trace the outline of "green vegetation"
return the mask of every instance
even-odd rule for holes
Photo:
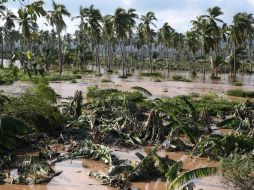
[[[254,98],[254,91],[250,91],[236,90],[228,90],[226,93],[227,95],[232,96],[240,97],[249,98]]]
[[[106,79],[101,79],[101,82],[104,83],[113,82],[109,79],[104,78]]]
[[[223,158],[220,163],[223,179],[223,183],[228,187],[230,187],[237,190],[249,189],[253,189],[254,183],[253,172],[254,170],[253,155],[249,154],[243,155],[236,154],[229,158]]]
[[[163,77],[161,73],[154,73],[156,72],[152,73],[143,72],[142,74],[141,72],[141,76],[147,77],[151,77],[162,78]]]
[[[191,82],[191,80],[181,77],[183,76],[177,75],[175,75],[172,77],[173,81],[180,81],[187,82]]]

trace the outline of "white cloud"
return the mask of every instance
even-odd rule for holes
[[[246,0],[248,4],[252,6],[254,9],[254,0]]]
[[[189,9],[183,9],[181,10],[167,10],[159,12],[156,14],[159,21],[163,23],[168,22],[170,26],[174,28],[178,31],[181,32],[185,32],[190,29],[191,25],[191,20],[194,20],[198,15],[202,14],[201,11],[197,10]]]

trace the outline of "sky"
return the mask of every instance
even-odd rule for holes
[[[135,8],[138,14],[142,15],[150,11],[154,12],[158,20],[156,23],[158,29],[163,25],[163,23],[167,22],[174,28],[179,32],[185,32],[191,28],[191,24],[190,21],[195,19],[199,15],[205,14],[208,8],[216,6],[220,6],[224,14],[220,17],[227,23],[231,23],[233,17],[236,13],[241,12],[254,13],[254,0],[55,0],[55,2],[60,3],[65,5],[73,17],[79,14],[79,6],[87,7],[93,4],[97,8],[101,10],[102,15],[111,14],[113,15],[116,8],[121,7],[126,9],[131,8]],[[71,18],[65,18],[67,24],[67,28],[66,32],[73,33],[77,28],[78,20],[71,21]],[[14,2],[8,2],[8,8],[12,9],[16,12],[20,5],[18,1]],[[38,23],[41,29],[51,29],[44,24],[45,20],[39,19]],[[45,9],[50,11],[52,2],[51,0],[45,0],[46,5]]]

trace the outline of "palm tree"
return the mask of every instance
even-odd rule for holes
[[[85,14],[85,9],[81,6],[80,5],[79,11],[79,15],[72,18],[72,20],[76,19],[80,19],[79,29],[76,34],[77,42],[77,50],[79,53],[80,65],[82,69],[85,64],[86,66],[86,60],[85,43],[84,45],[85,39],[85,34],[84,30],[85,24],[84,20]],[[79,63],[78,66],[79,68]]]
[[[142,15],[141,17],[141,21],[143,24],[145,34],[146,42],[146,43],[148,47],[149,58],[150,70],[152,74],[152,54],[151,49],[152,51],[152,46],[154,34],[154,32],[151,27],[152,26],[156,27],[155,23],[153,22],[157,20],[154,13],[153,12],[149,12],[145,15]]]
[[[2,53],[1,54],[2,58],[1,65],[3,68],[3,50],[4,52],[3,48],[4,38],[3,36],[4,36],[3,32],[4,34],[3,27],[0,27],[0,41],[2,49],[1,50]],[[1,19],[4,14],[4,12],[3,12],[6,8],[5,7],[1,2],[0,5],[0,17]]]
[[[142,23],[139,23],[138,27],[137,28],[137,42],[136,44],[137,48],[140,52],[140,56],[142,60],[143,63],[144,61],[144,51],[145,39],[144,30],[143,30],[144,28]]]
[[[2,20],[4,23],[3,30],[2,28],[2,33],[5,33],[1,35],[2,36],[1,40],[2,48],[1,56],[2,55],[1,65],[3,66],[3,52],[4,54],[3,45],[4,38],[3,35],[5,34],[5,40],[7,40],[7,36],[9,36],[9,34],[14,27],[15,29],[15,25],[14,20],[17,18],[11,10],[8,10],[7,7],[5,12],[2,12],[2,17],[1,15]]]
[[[121,8],[117,8],[115,11],[114,18],[114,27],[116,35],[116,37],[118,41],[121,52],[122,60],[122,77],[127,77],[126,69],[125,68],[127,64],[126,50],[125,43],[126,45],[127,34],[129,31],[129,21],[128,14],[125,9]]]
[[[201,48],[201,54],[203,57],[203,78],[202,76],[204,82],[205,79],[205,70],[207,61],[207,57],[206,57],[210,52],[216,48],[216,41],[213,34],[214,28],[215,26],[210,24],[207,19],[202,16],[199,16],[198,15],[197,20],[192,21],[193,26],[193,30],[199,35],[199,39],[201,42],[202,43]]]
[[[236,55],[236,51],[238,47],[244,47],[246,42],[249,41],[251,41],[253,38],[253,33],[254,29],[253,26],[254,22],[253,15],[251,14],[243,13],[239,13],[235,15],[233,19],[233,23],[229,26],[229,42],[231,45],[231,54]],[[233,72],[231,72],[231,80],[234,81],[236,80],[236,74],[237,70],[236,65],[236,58],[234,58],[234,63]]]
[[[131,66],[133,63],[132,55],[133,51],[133,28],[135,27],[136,23],[135,19],[139,18],[137,17],[139,16],[135,13],[136,11],[136,10],[131,8],[129,9],[128,9],[127,13],[129,21],[128,20],[129,24],[129,31],[128,29],[129,36],[130,46],[131,50],[130,48],[131,60]],[[128,71],[128,60],[127,62],[126,69],[126,74]]]
[[[114,27],[113,29],[114,23],[113,16],[109,15],[107,15],[103,17],[103,33],[106,43],[107,55],[108,59],[107,64],[107,70],[110,71],[111,71],[112,54],[112,49],[111,42],[113,38],[114,30],[113,31]]]
[[[99,56],[99,47],[101,39],[101,26],[102,16],[99,9],[94,8],[94,7],[92,4],[89,8],[85,8],[84,11],[84,18],[87,25],[86,28],[87,26],[88,31],[91,36],[92,40],[92,43],[95,47],[95,55],[96,65],[98,68],[98,74],[101,75],[101,66]]]
[[[58,4],[53,1],[52,2],[53,6],[53,10],[52,11],[48,11],[48,15],[46,16],[49,23],[52,27],[55,27],[58,37],[58,43],[59,61],[59,74],[61,75],[63,71],[63,60],[62,47],[61,36],[61,32],[67,27],[65,22],[63,18],[63,16],[67,16],[70,17],[70,14],[66,8],[63,4]]]
[[[165,53],[164,51],[166,63],[168,72],[168,77],[169,75],[169,69],[170,71],[169,64],[169,48],[172,47],[172,41],[174,30],[170,25],[166,22],[163,26],[159,31],[161,37],[161,41],[164,47]]]

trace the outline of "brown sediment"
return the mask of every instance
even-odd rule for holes
[[[91,170],[99,172],[106,172],[107,170],[106,166],[102,163],[90,160],[81,159],[79,160],[68,160],[61,162],[55,164],[54,169],[57,171],[63,171],[62,174],[52,179],[53,180],[49,183],[44,185],[12,185],[8,184],[0,185],[0,190],[87,190],[85,189],[94,190],[115,190],[115,188],[101,185],[98,181],[92,178],[85,174],[87,173]]]
[[[55,83],[51,83],[50,85],[61,97],[66,98],[73,96],[76,90],[80,90],[86,93],[87,87],[96,85],[100,88],[115,88],[124,91],[131,91],[133,86],[138,86],[142,87],[146,89],[152,93],[154,97],[173,97],[179,95],[187,95],[194,92],[201,94],[205,94],[211,92],[231,100],[236,101],[242,100],[245,98],[227,96],[225,93],[228,90],[234,89],[251,90],[252,86],[248,84],[244,86],[234,86],[228,83],[221,83],[201,82],[197,81],[191,82],[187,82],[169,81],[165,80],[159,83],[152,82],[150,78],[141,78],[134,76],[130,77],[127,79],[119,79],[116,75],[112,75],[108,78],[113,82],[105,83],[101,83],[99,76],[83,76],[83,78],[76,83],[65,82]]]

